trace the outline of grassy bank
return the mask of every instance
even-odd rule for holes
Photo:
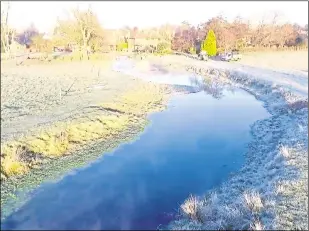
[[[231,175],[229,179],[218,187],[202,195],[194,195],[185,200],[179,210],[179,219],[172,222],[165,228],[169,230],[285,230],[308,230],[308,224],[308,100],[307,96],[290,91],[269,81],[265,81],[249,75],[252,74],[235,71],[227,71],[201,67],[198,62],[188,60],[183,58],[182,62],[168,63],[207,77],[218,79],[220,77],[224,78],[249,92],[264,103],[264,106],[271,115],[270,117],[256,122],[251,126],[252,141],[248,145],[245,155],[245,164],[239,171]]]
[[[105,152],[116,147],[123,141],[134,138],[143,128],[147,123],[146,117],[148,113],[163,110],[167,98],[168,88],[147,83],[137,83],[134,88],[125,92],[117,97],[112,101],[97,104],[97,108],[102,111],[102,114],[86,114],[82,117],[66,122],[59,122],[47,128],[45,128],[36,134],[5,142],[1,146],[1,192],[2,218],[25,201],[23,196],[16,197],[16,192],[32,189],[47,180],[56,179],[74,168],[80,167],[97,158]]]

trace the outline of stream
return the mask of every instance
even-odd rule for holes
[[[254,96],[241,89],[223,87],[217,84],[202,87],[192,84],[197,81],[203,82],[200,76],[178,75],[163,72],[155,68],[149,72],[141,73],[134,72],[131,60],[120,60],[115,65],[115,70],[124,72],[129,75],[135,75],[159,83],[186,86],[191,89],[192,94],[183,94],[174,96],[169,102],[167,110],[149,115],[150,124],[135,142],[124,143],[112,152],[106,153],[95,162],[66,176],[58,182],[44,185],[42,190],[32,198],[21,208],[6,219],[3,225],[4,229],[56,229],[60,230],[81,229],[116,229],[120,230],[137,229],[156,229],[161,225],[165,225],[176,218],[180,206],[190,194],[201,195],[214,188],[224,181],[234,172],[240,169],[244,162],[244,154],[246,150],[246,145],[251,141],[250,126],[257,120],[263,119],[269,116],[262,103],[256,100]]]

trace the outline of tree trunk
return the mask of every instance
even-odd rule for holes
[[[84,46],[83,49],[83,58],[84,60],[88,60],[88,56],[87,47]]]
[[[90,33],[86,34],[86,31],[82,32],[84,33],[83,36],[83,56],[84,60],[89,60],[89,54],[88,47],[91,33],[90,35]]]
[[[82,47],[83,52],[82,50],[83,59],[85,60],[89,60],[88,49],[87,48],[87,44],[86,40],[84,40],[83,49]]]
[[[2,41],[4,50],[7,55],[11,55],[9,54],[10,48],[9,40],[10,38],[10,32],[8,24],[9,14],[10,7],[10,3],[8,2],[6,13],[4,25],[2,25],[3,27],[4,38],[2,39],[5,41]],[[3,16],[1,12],[1,17],[4,16],[4,14]]]

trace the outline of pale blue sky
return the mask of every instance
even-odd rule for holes
[[[20,1],[22,2],[13,1],[11,4],[11,11],[9,23],[18,29],[22,29],[28,27],[33,22],[38,29],[43,32],[49,32],[55,25],[57,17],[65,17],[66,13],[71,9],[77,6],[84,8],[90,4],[94,10],[98,15],[100,21],[105,28],[118,28],[126,25],[142,27],[155,26],[166,23],[178,24],[185,20],[193,24],[197,24],[221,13],[228,19],[232,19],[238,15],[250,19],[253,23],[261,20],[264,15],[270,15],[271,12],[278,12],[281,16],[282,20],[298,23],[304,26],[308,21],[308,2],[297,2],[293,1],[287,2],[229,2],[218,2],[196,1],[178,2],[174,1],[166,2],[157,2],[153,1],[143,2],[122,2],[118,1],[90,2],[56,1],[32,2]]]

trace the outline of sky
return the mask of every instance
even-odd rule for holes
[[[82,9],[86,9],[90,4],[95,13],[97,13],[100,22],[104,28],[120,28],[126,26],[132,27],[136,26],[140,28],[161,25],[165,23],[175,24],[179,24],[183,21],[187,21],[194,25],[206,21],[212,17],[222,14],[230,21],[238,15],[249,20],[254,24],[261,20],[264,17],[268,17],[275,12],[279,14],[281,20],[299,24],[303,26],[308,23],[308,2],[304,1],[300,2],[293,1],[287,2],[272,1],[246,2],[230,2],[218,1],[214,2],[204,1],[146,1],[142,2],[138,1],[98,1],[94,2],[88,1],[17,1],[12,1],[10,4],[9,24],[18,30],[26,29],[32,22],[39,31],[50,33],[56,24],[57,18],[65,18],[70,10],[76,7]],[[1,6],[6,3],[1,0]]]

